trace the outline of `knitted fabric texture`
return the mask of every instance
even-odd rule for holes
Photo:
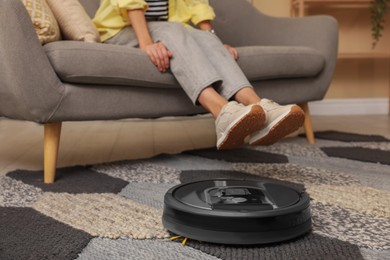
[[[43,171],[16,170],[0,177],[0,259],[77,259],[81,260],[108,259],[199,259],[204,260],[229,259],[390,259],[390,169],[387,157],[381,156],[390,152],[390,142],[382,137],[358,136],[346,133],[324,132],[318,134],[316,145],[309,145],[303,137],[285,139],[270,147],[245,147],[241,149],[222,151],[211,149],[196,150],[174,155],[161,155],[150,159],[107,163],[90,166],[77,166],[58,169],[56,183],[49,185],[42,184]],[[181,239],[170,241],[169,237],[173,235],[163,227],[161,219],[166,191],[177,184],[216,178],[242,179],[280,183],[310,193],[313,225],[311,232],[294,240],[268,245],[240,246],[213,244],[189,239],[185,248],[181,244]],[[370,160],[358,157],[362,149],[370,149]],[[337,153],[329,152],[328,148],[336,149]]]

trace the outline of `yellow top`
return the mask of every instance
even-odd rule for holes
[[[101,4],[94,17],[93,21],[99,32],[102,42],[114,36],[124,27],[131,25],[127,14],[127,10],[140,9],[146,10],[148,7],[147,3],[143,0],[101,0]],[[189,21],[196,25],[203,20],[211,20],[215,18],[215,14],[211,6],[209,5],[208,0],[169,0],[169,14],[168,21],[179,22],[188,25]]]

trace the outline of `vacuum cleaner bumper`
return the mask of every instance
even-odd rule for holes
[[[239,180],[220,180],[208,180],[178,185],[170,189],[165,195],[164,201],[163,224],[169,231],[181,236],[201,241],[225,244],[240,244],[240,245],[273,243],[288,240],[302,235],[311,230],[310,200],[307,193],[298,191],[290,187],[274,183]]]

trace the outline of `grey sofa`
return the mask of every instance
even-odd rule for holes
[[[165,116],[179,116],[206,113],[203,109],[192,104],[171,74],[158,72],[143,52],[138,49],[99,43],[88,43],[72,41],[62,41],[41,45],[36,35],[29,16],[20,0],[0,0],[0,115],[12,119],[33,121],[44,125],[44,183],[54,182],[62,121],[111,120],[126,118],[153,118]],[[309,142],[314,142],[307,102],[322,99],[330,84],[335,68],[338,40],[338,28],[336,20],[328,16],[321,16],[301,18],[279,18],[267,16],[259,12],[245,0],[209,0],[218,17],[214,22],[215,30],[222,41],[237,47],[240,57],[238,63],[261,96],[269,98],[281,103],[299,103],[306,112],[305,127]],[[99,5],[100,0],[80,0],[91,18]]]

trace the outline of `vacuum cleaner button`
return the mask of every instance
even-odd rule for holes
[[[246,198],[238,197],[234,198],[231,200],[236,203],[240,203],[245,202],[248,200]]]

